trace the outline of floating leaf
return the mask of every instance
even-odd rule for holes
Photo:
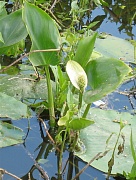
[[[0,117],[7,117],[12,119],[15,120],[22,118],[27,118],[28,116],[28,114],[27,105],[19,101],[12,97],[0,92]]]
[[[24,6],[23,13],[23,18],[27,28],[29,34],[32,41],[32,45],[31,50],[39,50],[54,49],[58,49],[59,47],[59,33],[54,21],[51,18],[48,14],[39,8],[27,2],[26,1]],[[41,52],[39,53],[34,53],[30,55],[30,60],[34,66],[47,65],[55,65],[59,63],[57,52]]]
[[[105,96],[109,93],[113,92],[122,82],[127,74],[131,71],[131,68],[123,62],[120,60],[112,58],[100,57],[102,58],[100,58],[93,60],[92,60],[87,64],[86,71],[88,79],[88,83],[91,88],[92,89],[86,92],[85,91],[84,98],[85,102],[88,104],[101,99],[101,98]]]
[[[128,113],[119,113],[113,110],[106,110],[96,109],[92,108],[91,110],[90,108],[90,114],[87,118],[93,119],[95,122],[94,124],[86,128],[85,130],[81,130],[80,134],[80,138],[83,143],[84,143],[85,147],[85,151],[80,153],[76,153],[77,156],[86,162],[89,162],[97,153],[102,152],[100,158],[92,163],[91,165],[97,169],[107,173],[108,169],[108,163],[111,158],[113,150],[114,147],[117,140],[117,138],[120,128],[120,120],[122,120],[122,124],[123,123],[127,125],[122,129],[122,136],[120,136],[115,153],[113,171],[112,169],[112,174],[121,173],[122,175],[123,171],[127,172],[130,172],[133,164],[134,162],[131,152],[130,142],[131,128],[134,135],[136,132],[136,117],[131,115]],[[119,146],[122,144],[125,139],[124,147],[123,151],[119,154]],[[134,144],[136,144],[136,139],[132,139],[134,140]]]
[[[46,80],[44,79],[39,80],[41,81],[36,81],[35,78],[36,78],[35,76],[25,75],[18,75],[14,76],[8,76],[0,77],[0,88],[1,92],[2,92],[10,96],[16,97],[15,98],[20,100],[21,99],[29,98],[30,99],[41,99],[46,100],[48,98],[47,87]],[[55,95],[55,87],[53,81],[52,84]]]
[[[95,43],[95,50],[99,52],[105,56],[107,57],[111,57],[119,59],[119,58],[123,60],[123,61],[130,62],[134,62],[134,48],[132,44],[128,41],[114,36],[108,35],[107,36],[105,39],[100,39],[98,38]]]
[[[11,124],[3,122],[0,121],[0,148],[9,146],[21,143],[23,143],[22,137],[25,135],[21,129],[16,127]]]

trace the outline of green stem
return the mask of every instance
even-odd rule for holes
[[[134,60],[136,63],[136,46],[134,46]]]
[[[62,162],[63,152],[65,144],[67,133],[68,129],[66,128],[64,135],[63,140],[60,151],[59,157],[59,161],[58,164],[59,162],[58,170],[58,174],[61,174],[62,170]]]
[[[79,92],[79,99],[78,110],[80,110],[82,106],[82,101],[83,93],[81,92]]]
[[[90,109],[91,103],[89,104],[87,104],[86,108],[83,114],[82,118],[86,118],[87,115]]]
[[[50,77],[49,66],[46,65],[45,68],[47,82],[48,94],[48,100],[49,108],[50,122],[50,126],[53,127],[55,126],[55,116],[54,107],[54,103],[52,89],[51,81]]]

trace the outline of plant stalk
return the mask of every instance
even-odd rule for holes
[[[46,65],[45,68],[47,82],[48,94],[48,98],[49,110],[50,122],[50,126],[53,127],[55,126],[55,119],[54,104],[53,95],[51,81],[50,77],[49,66]]]
[[[86,108],[83,114],[82,118],[86,118],[87,115],[90,109],[91,103],[89,104],[87,104]]]
[[[80,90],[79,95],[79,99],[78,110],[80,110],[82,106],[82,100],[83,94]]]
[[[66,128],[64,135],[63,140],[61,147],[59,156],[59,160],[58,165],[59,163],[58,170],[58,174],[60,175],[62,172],[62,162],[63,152],[65,144],[67,133],[68,129]]]

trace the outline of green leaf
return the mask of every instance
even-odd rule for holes
[[[68,124],[68,127],[74,130],[80,130],[85,128],[91,125],[92,124],[94,124],[94,121],[85,119],[86,118],[79,118],[71,120]]]
[[[84,69],[90,59],[94,46],[95,41],[96,39],[97,33],[94,33],[94,35],[89,37],[86,37],[81,40],[80,41],[77,48],[75,56],[73,60],[77,62],[78,62]]]
[[[131,151],[134,162],[136,162],[136,151],[134,147],[135,147],[133,140],[132,130],[131,129],[130,142]]]
[[[134,59],[134,48],[132,44],[128,41],[114,36],[108,35],[107,36],[105,39],[99,39],[98,37],[95,43],[95,50],[99,52],[104,56],[111,57],[119,59],[119,58],[123,60],[124,61],[128,62],[132,62],[136,61]]]
[[[6,3],[5,1],[0,1],[0,14],[1,12],[4,7]]]
[[[7,55],[8,56],[17,57],[17,55],[21,54],[24,50],[25,46],[25,42],[23,38],[22,40],[17,43],[10,46],[5,47],[1,48],[0,53],[1,54]]]
[[[21,143],[23,143],[22,137],[25,135],[22,130],[16,127],[11,124],[3,122],[0,121],[0,148],[9,146]]]
[[[66,126],[67,122],[68,120],[69,122],[70,116],[70,111],[67,111],[66,115],[60,118],[58,122],[58,125],[61,126]]]
[[[54,21],[51,18],[48,14],[39,8],[27,2],[26,1],[24,6],[23,13],[23,18],[27,28],[29,34],[32,41],[32,44],[31,51],[34,50],[39,50],[54,49],[58,49],[59,47],[59,33]],[[57,52],[42,52],[38,53],[34,53],[30,55],[30,60],[34,66],[47,65],[57,65],[59,62],[58,56]]]
[[[7,13],[5,6],[6,2],[4,1],[0,1],[0,19],[1,19],[8,14]]]
[[[0,117],[5,117],[3,118],[7,117],[12,119],[15,120],[22,118],[27,118],[28,116],[28,114],[27,105],[26,105],[23,103],[17,100],[16,99],[5,94],[0,92]]]
[[[36,81],[35,78],[36,78],[35,76],[25,75],[20,75],[12,76],[8,75],[10,76],[1,76],[0,79],[0,88],[1,92],[2,92],[10,96],[12,96],[16,98],[17,99],[26,99],[24,98],[33,99],[40,99],[47,100],[48,98],[47,88],[46,79],[41,79],[40,81]],[[52,81],[53,92],[55,95],[55,87],[53,82]]]
[[[2,33],[0,31],[0,42],[4,43],[4,40],[2,36]]]
[[[100,3],[104,6],[110,7],[109,6],[109,4],[103,0],[100,0]]]
[[[9,46],[10,46],[17,43],[23,39],[27,36],[27,32],[24,24],[22,20],[22,10],[19,10],[12,13],[1,19],[0,20],[0,31],[2,35],[4,42],[5,43],[1,42],[0,43],[0,53],[2,53],[3,48]]]
[[[124,140],[121,135],[120,136],[115,153],[114,160],[114,165],[112,170],[112,174],[120,173],[121,174],[122,174],[124,170],[126,172],[130,172],[133,164],[134,163],[131,151],[130,143],[131,127],[134,134],[136,133],[136,117],[131,115],[128,113],[120,113],[113,110],[104,110],[92,108],[91,110],[90,108],[90,114],[87,118],[93,119],[95,122],[94,124],[88,127],[84,130],[81,130],[80,135],[80,139],[83,143],[85,145],[84,152],[80,152],[75,154],[84,161],[89,162],[97,153],[102,152],[101,154],[101,158],[100,158],[92,163],[91,165],[95,168],[107,173],[108,169],[108,163],[112,156],[113,149],[117,140],[117,137],[120,130],[120,119],[126,126],[121,130],[122,134],[125,139],[124,148],[122,152],[120,154],[118,148],[123,144]],[[136,143],[136,137],[133,142]]]
[[[105,96],[109,93],[113,92],[122,82],[127,74],[131,71],[131,68],[120,60],[112,58],[100,57],[102,58],[100,58],[93,60],[92,60],[87,64],[86,71],[88,79],[88,83],[91,88],[92,89],[86,92],[85,91],[84,98],[85,102],[88,104],[101,99],[101,98]]]
[[[10,67],[4,71],[4,74],[11,75],[17,75],[15,74],[19,73],[19,68],[15,66],[12,66]],[[1,84],[0,85],[1,88],[1,85],[5,86],[2,84]],[[1,75],[0,82],[2,77]],[[1,74],[1,73],[0,72],[0,74]],[[4,76],[3,77],[4,79]],[[6,77],[6,76],[5,75],[5,77]],[[5,81],[5,83],[6,83],[6,82]]]
[[[135,162],[132,167],[130,175],[130,178],[133,178],[133,180],[136,178],[136,162]]]

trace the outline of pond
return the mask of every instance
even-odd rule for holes
[[[36,180],[45,179],[58,180],[72,180],[76,175],[87,163],[83,161],[78,157],[70,153],[66,150],[63,155],[63,175],[57,175],[58,167],[58,154],[45,131],[43,124],[39,122],[35,111],[33,111],[33,117],[29,119],[21,119],[18,121],[10,121],[10,123],[22,129],[25,134],[24,138],[24,142],[25,143],[3,148],[0,148],[0,168],[4,169],[9,172],[19,177],[23,180]],[[121,86],[114,92],[108,95],[100,101],[93,103],[92,107],[97,107],[101,109],[113,109],[119,112],[128,112],[135,116],[136,114],[136,79],[133,79],[126,82]],[[136,39],[136,26],[132,24],[132,28],[130,30],[127,23],[124,27],[128,27],[120,32],[119,33],[118,29],[121,25],[121,21],[117,22],[113,21],[113,16],[109,16],[109,13],[102,21],[101,26],[95,29],[99,32],[105,32],[114,36],[125,39]],[[90,166],[82,172],[80,176],[75,179],[80,180],[92,180],[96,179],[101,180],[106,180],[106,175],[102,172]],[[85,24],[88,20],[90,21],[96,18],[101,21],[101,15],[106,15],[102,7],[96,7],[89,16],[89,20],[87,16],[83,18]],[[49,126],[48,117],[46,112],[42,114],[49,132],[54,139],[55,135],[55,131],[52,131]],[[5,180],[17,179],[9,175],[5,174],[2,178],[0,174],[0,179]],[[2,60],[6,57],[1,56],[1,60],[0,61],[2,65],[8,65]],[[40,176],[43,169],[46,172],[44,177]],[[111,7],[114,9],[114,0]],[[28,59],[24,59],[22,63],[26,62]],[[116,177],[116,179],[121,179],[121,177]],[[27,45],[29,50],[29,41]],[[5,74],[1,74],[1,76],[5,76]],[[136,3],[134,3],[135,7],[136,10]],[[8,59],[9,63],[10,65],[10,59]],[[132,63],[133,67],[136,65]],[[110,179],[114,179],[112,176]],[[67,4],[66,10],[68,6]]]

